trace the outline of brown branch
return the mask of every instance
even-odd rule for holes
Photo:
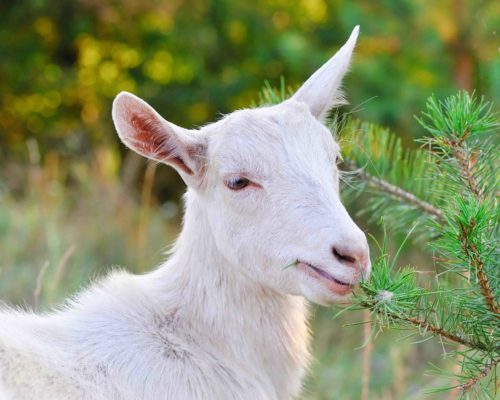
[[[453,154],[459,165],[461,173],[467,186],[476,197],[479,200],[481,200],[483,195],[478,182],[473,172],[473,168],[476,162],[474,158],[469,156],[462,147],[460,147],[464,140],[460,140],[459,142],[451,141],[447,141],[453,150]]]
[[[462,223],[460,223],[461,234],[459,236],[463,250],[476,272],[481,292],[490,310],[500,318],[500,309],[494,293],[491,287],[487,276],[484,269],[484,263],[475,244],[470,242],[470,232],[475,226],[466,226]]]
[[[411,204],[419,208],[425,212],[435,217],[439,220],[444,220],[444,214],[434,206],[420,199],[413,194],[402,189],[382,179],[373,176],[361,169],[355,167],[352,163],[346,162],[345,165],[350,171],[354,172],[363,180],[382,191],[387,193],[398,199]]]
[[[434,326],[427,322],[417,318],[405,317],[400,317],[401,320],[405,321],[424,329],[424,330],[448,339],[452,341],[466,346],[470,348],[481,349],[479,350],[488,351],[488,348],[481,343],[472,342],[462,337],[446,331],[439,327]]]
[[[468,381],[458,387],[463,391],[468,392],[478,383],[478,382],[489,374],[491,370],[493,370],[500,363],[500,359],[496,359],[488,363],[482,368],[480,373],[476,376],[469,379]]]
[[[406,317],[393,312],[389,312],[382,310],[377,310],[378,313],[386,316],[393,320],[397,320],[406,322],[419,327],[427,331],[445,338],[449,340],[466,346],[470,348],[475,349],[481,350],[487,352],[491,350],[488,347],[481,343],[477,342],[473,342],[465,338],[452,333],[445,330],[443,328],[437,327],[423,320],[413,317]],[[362,302],[361,305],[367,308],[372,309],[376,303]]]
[[[469,340],[447,331],[439,327],[434,326],[423,320],[411,317],[404,317],[395,313],[389,312],[385,312],[382,310],[376,310],[380,314],[384,314],[390,318],[406,322],[419,327],[427,331],[445,338],[458,344],[461,346],[466,346],[472,349],[476,349],[488,352],[489,350],[484,344],[472,342]],[[467,392],[471,390],[479,381],[487,376],[493,368],[494,369],[500,363],[500,359],[494,359],[483,367],[478,375],[474,376],[464,383],[456,387],[460,390]],[[366,302],[361,305],[372,309],[374,304]]]
[[[489,282],[489,280],[484,268],[484,263],[476,246],[469,240],[471,231],[475,226],[471,223],[468,227],[460,222],[461,233],[460,237],[462,248],[476,272],[481,292],[490,310],[500,318],[500,308]],[[483,199],[483,193],[477,180],[474,174],[474,167],[477,162],[475,154],[468,154],[462,146],[469,133],[467,131],[458,142],[453,140],[448,140],[448,144],[453,151],[454,156],[458,163],[460,168],[461,174],[466,184],[475,197],[480,204]]]

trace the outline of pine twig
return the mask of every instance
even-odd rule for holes
[[[479,381],[487,376],[490,372],[492,370],[500,363],[500,359],[495,359],[497,360],[493,360],[485,365],[481,370],[479,374],[471,378],[466,382],[459,386],[460,389],[465,392],[469,392]]]
[[[478,200],[481,200],[482,196],[482,192],[472,170],[472,166],[474,165],[474,161],[470,159],[462,147],[461,147],[465,140],[468,135],[466,132],[458,142],[454,140],[447,140],[446,143],[451,147],[454,156],[458,163],[463,177],[468,187]]]
[[[424,329],[426,331],[428,331],[455,342],[469,347],[470,348],[474,348],[486,351],[489,350],[483,344],[479,343],[475,343],[461,337],[450,332],[448,332],[441,328],[434,326],[427,322],[417,318],[405,317],[401,317],[400,319],[407,322]]]
[[[461,243],[464,252],[470,260],[476,272],[481,292],[490,310],[500,318],[500,309],[494,294],[491,288],[488,277],[484,269],[484,263],[480,256],[479,252],[476,246],[469,241],[469,229],[464,225],[460,223],[461,233]],[[478,202],[482,201],[483,195],[474,173],[473,169],[474,162],[470,158],[462,146],[469,132],[462,134],[460,141],[448,140],[447,143],[453,151],[454,156],[457,161],[466,184],[473,194]]]
[[[489,280],[484,270],[484,263],[480,256],[479,252],[476,246],[469,241],[469,231],[464,224],[460,224],[461,231],[460,239],[463,251],[469,259],[476,272],[481,292],[490,310],[498,317],[500,317],[500,309],[492,289],[490,285]]]
[[[438,335],[456,343],[464,345],[470,348],[485,351],[490,351],[484,344],[480,343],[472,342],[464,338],[447,331],[442,328],[434,326],[427,322],[423,320],[413,317],[406,317],[393,312],[389,312],[381,310],[376,311],[380,314],[384,314],[388,317],[393,320],[397,320],[406,322],[416,326],[432,333]],[[363,303],[362,306],[367,307],[373,309],[373,304]]]
[[[439,220],[444,220],[444,214],[434,206],[418,198],[413,194],[402,189],[382,179],[373,176],[361,169],[357,168],[350,162],[346,162],[345,165],[350,171],[354,172],[363,180],[369,184],[381,190],[402,201],[416,206],[423,211],[435,217]]]

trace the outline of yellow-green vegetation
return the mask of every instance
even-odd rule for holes
[[[111,100],[119,90],[133,91],[166,114],[171,121],[187,127],[214,119],[220,113],[246,106],[254,99],[256,90],[266,78],[276,83],[282,74],[293,88],[338,49],[355,25],[362,26],[352,71],[345,84],[351,104],[366,104],[358,109],[361,119],[393,128],[400,132],[416,134],[418,130],[412,120],[429,94],[434,93],[441,98],[455,91],[456,87],[478,90],[499,104],[500,88],[498,47],[499,1],[438,0],[431,3],[413,0],[374,2],[370,0],[278,0],[268,1],[202,0],[144,1],[120,3],[113,1],[22,0],[3,3],[0,7],[0,133],[0,156],[22,158],[25,153],[25,139],[36,136],[42,152],[53,148],[69,156],[90,152],[97,144],[116,145],[109,117]]]
[[[151,197],[151,183],[146,178],[141,192],[136,195],[120,183],[117,167],[117,155],[104,148],[97,151],[93,157],[62,168],[60,159],[53,154],[41,164],[31,164],[22,171],[12,171],[10,178],[22,183],[23,189],[3,191],[0,201],[0,252],[2,256],[0,263],[0,291],[2,299],[17,304],[52,306],[110,268],[121,267],[140,273],[155,266],[164,258],[163,252],[176,235],[178,210],[175,203],[169,202],[159,206]],[[147,170],[151,181],[156,166],[152,163]]]

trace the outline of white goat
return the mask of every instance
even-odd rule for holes
[[[348,67],[358,33],[357,26],[347,43],[289,99],[278,105],[235,112],[197,131],[184,129],[166,121],[146,103],[129,93],[120,93],[113,103],[113,119],[120,138],[131,149],[151,159],[168,164],[176,168],[188,186],[183,227],[171,257],[155,271],[141,276],[116,271],[78,295],[64,308],[42,316],[5,308],[0,314],[0,396],[1,400],[36,399],[147,399],[231,399],[263,400],[296,398],[300,393],[302,379],[307,368],[309,335],[306,299],[325,305],[344,300],[363,274],[368,277],[370,266],[366,237],[349,217],[339,198],[339,175],[336,165],[339,148],[322,121],[339,99],[339,87]]]

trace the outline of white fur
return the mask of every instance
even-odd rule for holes
[[[235,112],[197,131],[182,129],[166,121],[143,101],[128,93],[118,94],[113,107],[113,118],[119,134],[125,144],[143,155],[174,166],[189,186],[185,199],[186,207],[182,231],[169,260],[152,272],[138,277],[119,270],[85,290],[62,309],[43,316],[6,309],[0,312],[0,399],[96,399],[175,399],[242,399],[255,400],[292,399],[298,397],[309,358],[306,298],[322,305],[345,300],[345,296],[329,289],[322,281],[295,267],[283,268],[299,259],[322,268],[338,280],[354,283],[359,279],[359,271],[332,254],[332,247],[361,261],[365,277],[369,274],[368,248],[365,237],[348,215],[339,198],[338,173],[335,162],[339,149],[328,130],[321,122],[337,96],[341,79],[347,69],[357,34],[357,28],[340,52],[308,80],[295,96],[279,105]],[[239,191],[228,189],[227,181],[239,176],[245,177],[254,183]]]

